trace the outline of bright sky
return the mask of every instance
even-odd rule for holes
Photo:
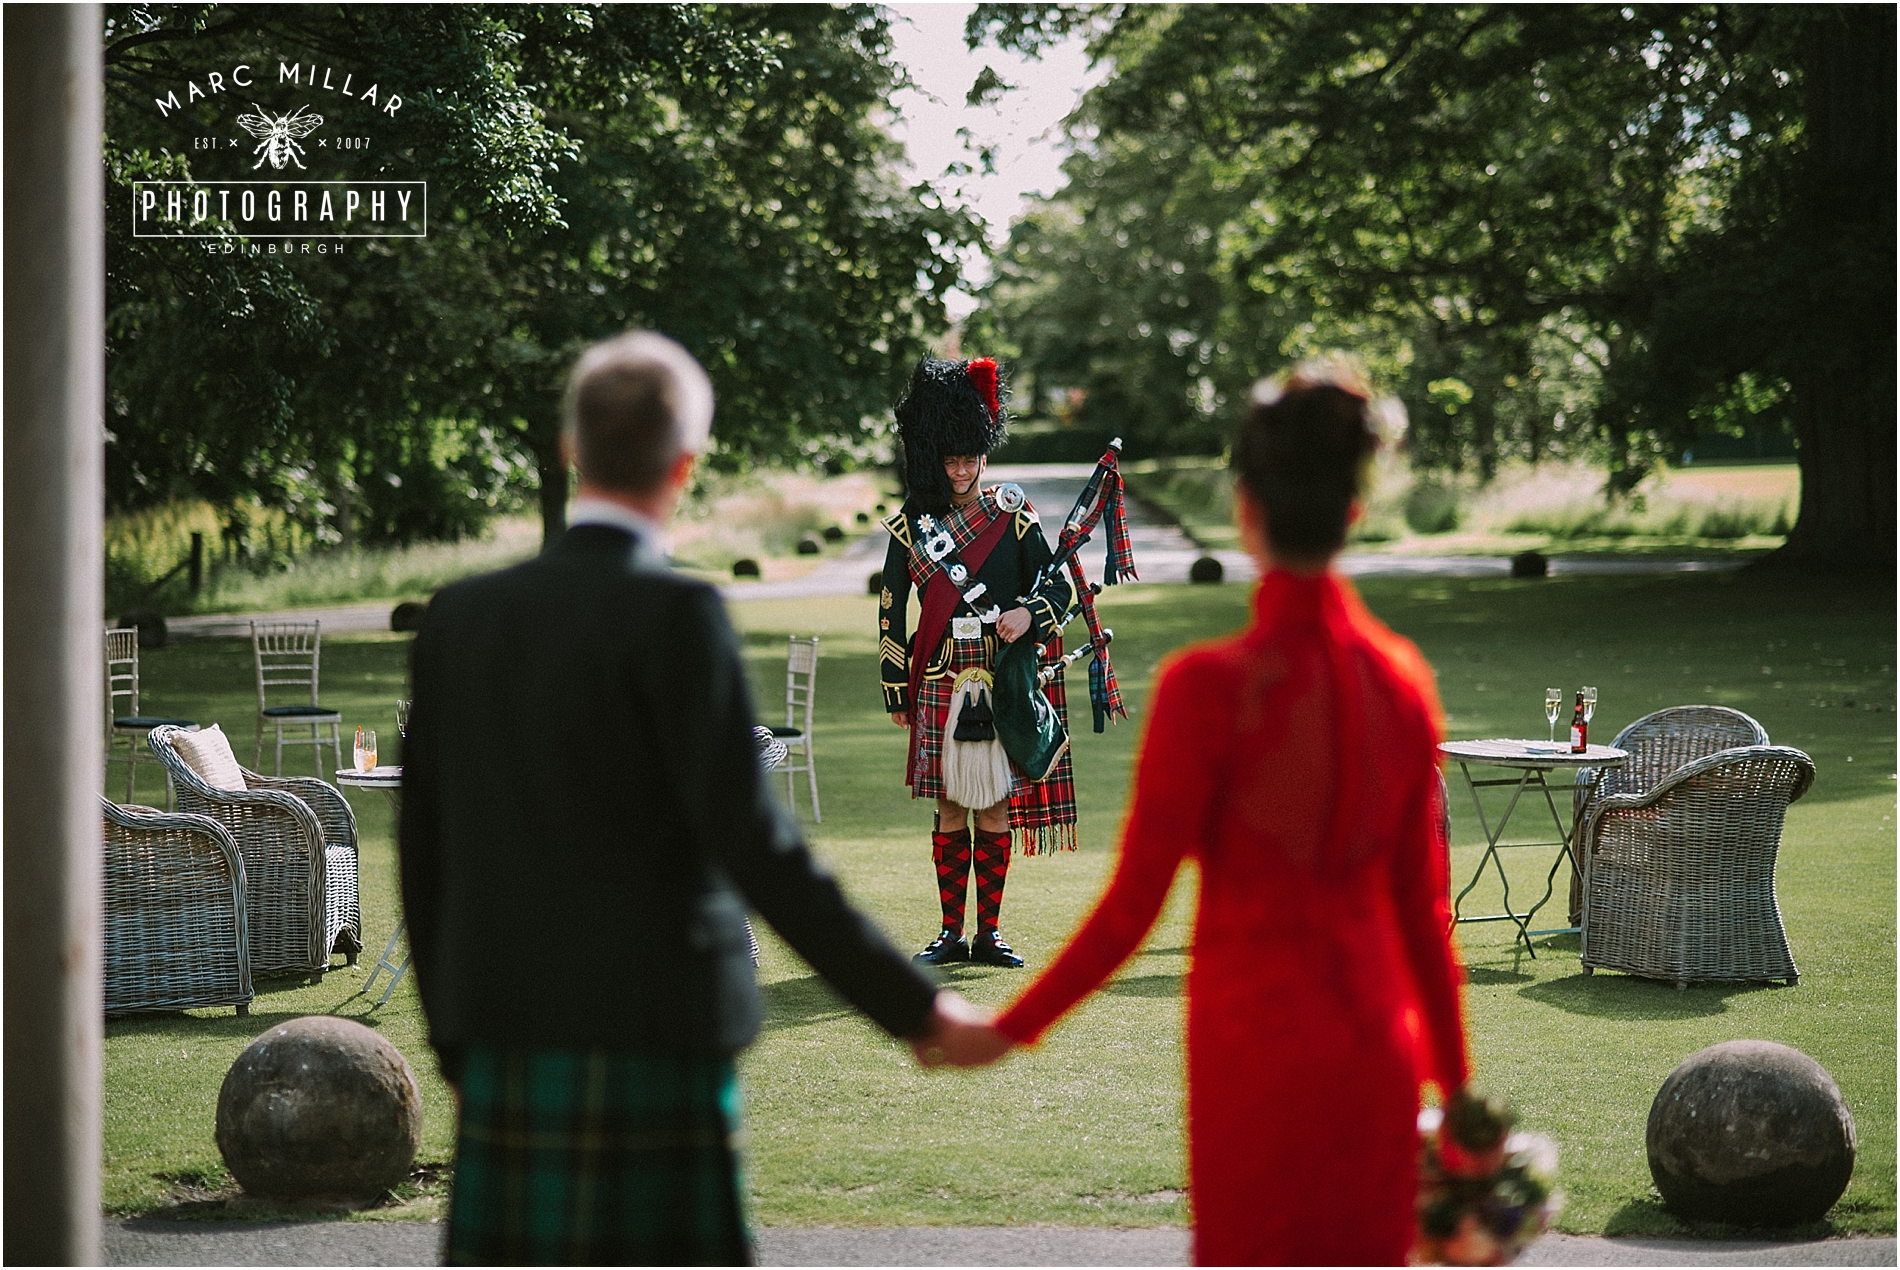
[[[975,6],[961,3],[903,3],[890,5],[895,56],[919,87],[894,94],[892,133],[907,146],[915,176],[932,180],[946,196],[974,210],[987,224],[990,243],[1000,246],[1031,196],[1053,194],[1063,184],[1059,166],[1064,155],[1060,123],[1102,73],[1089,71],[1081,37],[1073,37],[1035,61],[990,47],[969,51],[963,43],[964,22]],[[986,64],[1013,88],[985,106],[966,106],[965,96]],[[944,170],[957,161],[977,167],[977,146],[994,145],[996,173],[947,177]],[[952,291],[949,306],[952,319],[960,321],[975,305],[971,297]],[[976,282],[987,280],[987,263],[973,253],[966,272]],[[956,134],[961,128],[972,134],[967,141]]]

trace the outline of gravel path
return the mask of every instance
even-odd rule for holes
[[[799,577],[779,580],[726,582],[720,589],[727,600],[766,600],[866,594],[869,575],[882,566],[888,537],[876,527]],[[1137,500],[1127,500],[1129,530],[1141,582],[1186,583],[1193,561],[1209,553],[1221,562],[1227,581],[1250,582],[1257,575],[1246,553],[1230,549],[1203,552],[1180,529]],[[389,630],[391,604],[384,602],[260,614],[212,615],[168,619],[169,635],[181,639],[248,638],[250,620],[321,620],[324,632],[339,633]],[[1399,576],[1481,577],[1509,575],[1509,561],[1506,557],[1401,555],[1349,551],[1338,558],[1339,571],[1354,577]],[[987,479],[1020,483],[1039,513],[1051,545],[1093,466],[1084,464],[993,466]],[[1552,558],[1550,574],[1631,574],[1721,570],[1739,567],[1744,560],[1633,556],[1603,559]],[[1087,575],[1099,582],[1105,538],[1100,526],[1082,554]]]
[[[389,631],[393,604],[384,602],[260,613],[220,614],[174,617],[165,620],[169,638],[184,640],[233,638],[250,639],[250,622],[319,620],[324,633]]]
[[[1181,1228],[1130,1229],[1033,1227],[819,1228],[767,1228],[756,1231],[761,1264],[771,1266],[1167,1266],[1188,1264],[1188,1233]],[[442,1225],[416,1222],[202,1223],[108,1220],[102,1233],[106,1265],[308,1265],[359,1266],[440,1264]],[[1531,1247],[1518,1264],[1544,1266],[1894,1266],[1897,1246],[1893,1237],[1802,1242],[1627,1239],[1550,1235]]]

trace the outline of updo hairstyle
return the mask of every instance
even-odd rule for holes
[[[1253,404],[1240,429],[1232,455],[1236,478],[1265,512],[1267,539],[1276,555],[1300,563],[1321,563],[1344,546],[1351,503],[1364,488],[1369,462],[1379,445],[1370,389],[1362,375],[1349,365],[1331,361],[1302,363],[1282,381],[1262,380],[1254,389]]]

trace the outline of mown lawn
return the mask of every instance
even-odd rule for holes
[[[1582,976],[1573,937],[1541,940],[1534,960],[1515,950],[1497,925],[1462,929],[1477,1072],[1563,1149],[1566,1230],[1617,1233],[1675,1231],[1651,1189],[1641,1140],[1650,1099],[1670,1068],[1699,1047],[1743,1036],[1785,1041],[1816,1057],[1838,1080],[1857,1119],[1861,1154],[1852,1186],[1823,1229],[1857,1233],[1894,1230],[1895,918],[1894,594],[1797,581],[1689,574],[1543,581],[1376,579],[1361,588],[1374,609],[1420,644],[1438,669],[1453,736],[1538,735],[1544,686],[1599,686],[1598,738],[1656,707],[1695,701],[1733,705],[1761,719],[1775,741],[1806,749],[1820,769],[1813,791],[1790,810],[1779,875],[1783,912],[1802,977],[1799,987],[1675,988],[1614,975]],[[1036,1051],[979,1074],[928,1074],[841,1005],[795,956],[762,931],[767,1029],[744,1059],[753,1219],[762,1224],[1163,1224],[1184,1222],[1179,1029],[1193,879],[1187,874],[1145,951]],[[425,1086],[424,1163],[446,1164],[452,1149],[452,1100],[434,1071],[409,981],[380,1009],[358,989],[396,921],[390,814],[380,794],[353,794],[362,832],[366,965],[331,973],[320,987],[264,982],[250,1020],[211,1010],[108,1022],[106,1053],[106,1200],[112,1211],[215,1215],[228,1186],[212,1137],[216,1093],[226,1067],[251,1037],[288,1016],[333,1011],[370,1022],[409,1056]],[[880,712],[874,656],[872,599],[753,602],[738,609],[764,718],[781,701],[786,633],[822,636],[818,737],[823,824],[799,806],[821,855],[903,946],[922,946],[937,926],[926,807],[903,796],[903,734]],[[1015,863],[1004,912],[1004,931],[1033,967],[1044,964],[1101,889],[1149,679],[1165,651],[1243,622],[1247,588],[1131,586],[1109,591],[1102,602],[1134,720],[1075,740],[1083,814],[1079,853]],[[145,656],[148,708],[223,722],[247,760],[253,699],[247,644],[182,644]],[[392,733],[403,677],[403,636],[326,640],[324,690],[356,721]],[[492,955],[535,958],[551,975],[586,973],[565,959],[559,931],[512,933]],[[948,977],[977,1002],[1001,1006],[1025,973],[964,968]],[[1469,810],[1454,801],[1454,869],[1468,876],[1481,841]],[[413,1195],[369,1215],[402,1218],[438,1213],[442,1184],[425,1177]]]

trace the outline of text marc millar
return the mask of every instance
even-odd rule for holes
[[[379,106],[383,113],[393,118],[402,105],[402,98],[393,92],[383,97],[380,84],[372,84],[352,92],[351,85],[356,77],[354,72],[343,72],[340,81],[334,68],[323,67],[320,83],[316,64],[290,64],[280,62],[277,83],[335,92],[369,106]],[[172,110],[182,110],[192,103],[227,91],[248,90],[259,82],[250,64],[238,64],[228,73],[213,71],[204,76],[207,88],[201,88],[196,80],[186,81],[184,101],[180,101],[176,89],[168,90],[165,96],[153,98],[161,116],[168,118]]]

